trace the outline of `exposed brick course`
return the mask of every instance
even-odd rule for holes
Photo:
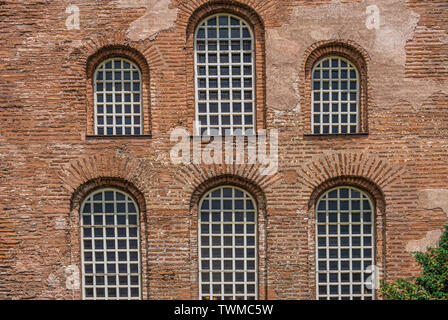
[[[79,208],[86,193],[102,186],[120,188],[131,194],[140,206],[143,299],[198,299],[197,205],[201,195],[209,188],[225,182],[246,188],[258,202],[259,242],[259,291],[261,299],[315,299],[315,239],[314,204],[325,188],[343,184],[354,185],[366,191],[376,205],[376,238],[377,264],[382,267],[381,277],[388,281],[417,274],[419,269],[407,247],[448,223],[448,215],[441,207],[419,201],[422,190],[447,190],[448,179],[448,1],[391,0],[390,6],[371,0],[335,1],[281,0],[171,0],[169,9],[177,8],[177,17],[170,27],[165,26],[144,40],[132,41],[129,34],[130,25],[146,13],[145,7],[117,5],[117,1],[0,1],[0,299],[80,299],[80,289],[66,289],[66,266],[80,266]],[[255,29],[257,116],[257,129],[279,129],[279,172],[272,176],[260,176],[258,164],[226,165],[174,165],[170,159],[170,131],[178,126],[192,130],[194,114],[193,32],[196,24],[208,15],[222,10],[243,16]],[[328,52],[344,51],[365,74],[362,129],[369,135],[339,136],[309,136],[309,82],[306,74],[308,58],[325,44],[338,44]],[[93,137],[92,71],[101,58],[117,53],[133,60],[141,67],[143,78],[144,137],[108,138]],[[379,30],[367,30],[365,10],[368,5],[378,5],[382,23]],[[80,29],[66,29],[66,9],[71,3],[80,7]],[[301,12],[321,14],[328,11],[328,20],[309,21],[300,16]],[[383,30],[389,30],[394,43],[384,43]],[[410,27],[411,21],[400,17],[416,17],[416,27]],[[412,30],[403,36],[401,30]]]

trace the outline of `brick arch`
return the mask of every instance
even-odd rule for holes
[[[190,202],[190,208],[196,207],[201,199],[207,192],[216,187],[228,185],[238,187],[243,189],[249,193],[255,200],[257,204],[257,208],[264,213],[266,210],[266,198],[264,193],[262,189],[255,183],[249,179],[234,175],[227,174],[214,177],[207,180],[197,186],[192,194]]]
[[[140,68],[142,75],[143,81],[149,81],[149,65],[146,59],[143,55],[139,50],[128,45],[110,44],[111,45],[104,46],[100,48],[95,52],[87,58],[86,67],[86,74],[87,78],[93,80],[94,73],[96,69],[101,62],[110,58],[117,57],[121,57],[130,60],[136,64]]]
[[[259,27],[261,32],[264,33],[264,22],[261,16],[257,12],[257,11],[247,4],[242,2],[230,1],[223,0],[217,1],[206,2],[197,7],[194,12],[190,16],[187,24],[186,31],[187,39],[193,36],[196,28],[200,22],[208,16],[210,16],[214,14],[223,13],[233,14],[240,17],[250,24],[253,29]]]
[[[141,159],[134,158],[124,155],[113,153],[107,153],[105,154],[86,157],[73,161],[68,165],[58,174],[63,187],[68,191],[73,194],[72,201],[72,205],[76,205],[78,199],[86,192],[82,190],[92,190],[96,187],[102,185],[116,185],[122,188],[130,188],[131,191],[134,190],[136,199],[138,194],[142,195],[149,192],[149,186],[155,173],[151,164]]]
[[[78,211],[81,207],[83,201],[92,193],[98,190],[105,188],[113,188],[124,192],[130,195],[138,205],[140,214],[145,214],[146,210],[146,203],[144,195],[134,184],[121,178],[109,177],[100,177],[88,181],[79,187],[73,192],[70,204],[71,212]]]
[[[368,64],[370,61],[370,57],[367,51],[362,46],[351,40],[337,39],[339,40],[328,40],[316,42],[305,51],[304,56],[305,57],[302,69],[306,72],[310,72],[316,61],[329,55],[339,55],[351,61],[357,67],[360,72],[364,72],[364,76],[367,71]]]
[[[143,107],[143,134],[152,134],[151,107],[151,100],[153,102],[154,92],[158,92],[157,81],[160,77],[159,67],[165,63],[160,51],[154,43],[148,39],[139,41],[132,41],[128,38],[125,30],[119,30],[115,32],[103,35],[99,35],[84,42],[80,47],[76,48],[69,54],[66,64],[66,69],[71,79],[76,81],[85,82],[85,86],[82,90],[85,97],[86,123],[86,134],[90,135],[94,134],[94,115],[93,108],[94,104],[93,91],[93,76],[96,66],[103,60],[113,56],[122,57],[131,60],[141,69],[142,77],[142,87],[143,93],[142,97]]]
[[[386,206],[385,201],[384,195],[381,189],[373,182],[368,179],[361,176],[338,176],[325,181],[315,188],[310,197],[308,205],[309,208],[315,206],[322,195],[331,188],[343,186],[349,186],[357,188],[369,195],[371,199],[374,203],[376,208],[382,212],[384,212]]]
[[[270,176],[260,174],[261,164],[233,165],[202,165],[190,164],[179,167],[174,174],[173,180],[177,186],[183,190],[182,192],[186,197],[190,196],[189,206],[190,212],[195,211],[200,198],[207,188],[219,185],[221,183],[228,183],[245,188],[259,201],[258,206],[261,210],[266,210],[266,198],[265,194],[271,190],[271,188],[280,182],[282,178],[282,174],[276,173]]]
[[[301,169],[299,169],[299,175],[302,179],[303,189],[305,196],[311,199],[320,186],[325,186],[325,184],[338,179],[343,179],[340,177],[350,178],[351,182],[372,191],[372,195],[384,196],[392,185],[399,183],[403,174],[406,172],[405,166],[399,166],[364,152],[329,152],[315,157],[311,160],[303,164]],[[362,178],[365,182],[361,182]]]
[[[146,67],[149,73],[149,60],[151,63],[151,67],[154,68],[154,62],[159,62],[162,57],[159,52],[155,48],[151,41],[147,40],[141,41],[130,41],[124,30],[119,30],[111,34],[99,35],[90,39],[74,50],[70,55],[67,62],[70,66],[72,73],[77,75],[81,73],[88,75],[90,70],[95,64],[95,57],[100,57],[103,55],[107,55],[107,52],[116,50],[117,53],[122,55],[137,63],[144,73]]]
[[[148,63],[144,55],[136,48],[129,45],[129,43],[124,42],[123,44],[111,43],[105,45],[101,47],[87,58],[85,67],[86,69],[86,89],[88,106],[87,107],[87,134],[94,135],[94,78],[95,70],[101,62],[110,58],[117,57],[128,59],[138,66],[141,72],[142,78],[142,90],[143,134],[151,134],[151,116],[150,112],[151,108],[150,103],[150,72]]]
[[[307,49],[304,54],[304,59],[302,65],[301,78],[302,78],[300,91],[305,104],[304,113],[305,132],[312,133],[311,122],[311,75],[314,64],[323,58],[334,55],[339,56],[348,60],[356,67],[359,73],[360,95],[359,99],[360,105],[360,132],[364,133],[368,132],[368,115],[367,108],[371,105],[372,100],[369,95],[370,87],[368,74],[370,57],[366,50],[362,46],[351,40],[338,39],[334,40],[328,40],[316,42]]]

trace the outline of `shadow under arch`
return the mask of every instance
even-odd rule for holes
[[[83,202],[91,193],[104,188],[113,188],[124,192],[130,195],[139,206],[139,213],[146,216],[146,203],[145,198],[142,192],[132,183],[122,178],[116,177],[101,177],[99,178],[95,178],[88,181],[79,186],[73,193],[70,202],[70,206],[71,212],[75,211],[79,211]]]
[[[224,13],[233,14],[240,17],[250,24],[252,28],[259,27],[264,33],[264,21],[254,8],[248,5],[237,1],[231,1],[220,0],[214,1],[207,2],[198,7],[194,11],[190,16],[187,23],[186,31],[187,39],[194,35],[196,29],[199,23],[208,16],[220,13]]]
[[[384,212],[386,207],[385,197],[382,191],[378,185],[372,181],[366,178],[357,176],[339,176],[337,177],[331,178],[318,185],[311,194],[308,204],[308,209],[313,208],[322,195],[328,190],[335,187],[345,186],[349,186],[358,188],[365,192],[369,195],[375,206],[380,212]]]
[[[245,190],[253,197],[256,202],[257,208],[264,214],[266,211],[266,198],[264,193],[262,189],[254,182],[249,179],[234,175],[230,174],[226,174],[210,178],[202,183],[196,187],[192,194],[190,201],[190,211],[196,209],[199,204],[199,202],[206,193],[210,190],[217,187],[226,185],[238,187]]]

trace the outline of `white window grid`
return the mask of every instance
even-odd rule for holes
[[[142,120],[142,76],[139,68],[132,61],[122,58],[112,58],[104,61],[99,65],[95,72],[94,91],[94,98],[95,104],[94,113],[95,135],[138,135],[143,134]]]
[[[375,263],[374,240],[374,208],[370,199],[364,192],[356,188],[343,186],[329,190],[319,200],[316,207],[316,297],[320,300],[373,300],[376,292],[372,289],[371,282],[372,271]]]
[[[233,186],[223,186],[211,190],[200,200],[199,209],[198,239],[199,245],[199,297],[204,300],[254,300],[258,298],[258,261],[257,238],[257,211],[254,199],[244,190]]]
[[[255,133],[256,118],[254,64],[254,39],[252,31],[249,25],[239,17],[228,14],[217,14],[209,17],[199,24],[195,34],[195,54],[196,118],[197,124],[196,129],[199,135],[250,135]]]
[[[80,217],[81,221],[81,250],[82,272],[82,295],[84,300],[136,300],[141,298],[141,281],[139,219],[138,206],[130,196],[123,192],[113,189],[103,189],[90,194],[82,205]]]
[[[312,107],[311,118],[311,126],[313,134],[341,134],[358,133],[360,125],[359,108],[359,77],[357,68],[348,60],[337,56],[330,56],[322,59],[316,63],[312,71],[311,80],[311,84],[312,88],[311,93]]]

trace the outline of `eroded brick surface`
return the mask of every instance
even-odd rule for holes
[[[139,191],[139,203],[144,204],[142,238],[143,276],[143,297],[147,299],[197,299],[197,210],[191,200],[199,186],[217,176],[233,175],[255,184],[263,202],[261,227],[260,297],[280,299],[314,299],[314,253],[313,193],[328,181],[347,181],[340,177],[350,176],[353,183],[368,181],[365,186],[377,186],[371,192],[377,196],[377,260],[385,270],[385,280],[415,275],[419,270],[410,252],[432,244],[443,224],[448,224],[445,201],[448,172],[448,17],[446,0],[424,1],[411,0],[375,1],[290,0],[192,1],[42,1],[0,1],[0,298],[80,299],[80,290],[66,289],[67,267],[80,265],[78,211],[84,188],[114,179]],[[170,131],[179,125],[190,129],[194,113],[194,85],[193,73],[190,17],[198,11],[214,10],[214,6],[235,7],[236,12],[248,12],[251,20],[262,22],[257,37],[257,92],[261,110],[259,128],[279,129],[279,172],[271,177],[260,176],[256,166],[199,165],[177,166],[170,161]],[[368,102],[366,108],[369,135],[328,137],[307,137],[307,124],[303,70],[307,51],[316,41],[353,41],[368,54]],[[89,114],[92,102],[86,70],[91,56],[105,47],[131,47],[145,58],[149,67],[149,88],[146,92],[145,127],[152,136],[139,139],[102,139],[85,137],[93,130]],[[80,29],[67,30],[65,9],[74,3],[80,8]],[[366,28],[366,7],[377,4],[382,22],[378,30]]]

